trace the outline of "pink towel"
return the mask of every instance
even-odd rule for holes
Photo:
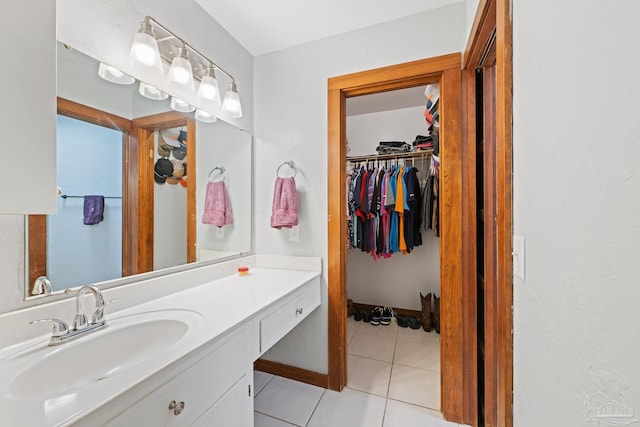
[[[288,228],[298,225],[298,207],[296,185],[293,177],[287,177],[285,178],[277,177],[274,188],[271,222],[271,227],[280,229],[281,227]]]
[[[233,216],[229,196],[224,181],[218,181],[214,182],[208,182],[206,191],[204,212],[202,219],[202,223],[207,224],[212,224],[221,227],[229,224],[233,224]]]

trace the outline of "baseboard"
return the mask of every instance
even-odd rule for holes
[[[254,364],[254,369],[263,372],[302,382],[312,385],[324,388],[328,388],[328,375],[280,363],[263,359],[258,359]]]
[[[421,318],[421,311],[417,310],[398,308],[392,307],[395,312],[400,315],[409,316],[413,316],[419,319]],[[354,302],[354,309],[362,311],[369,312],[377,306],[366,304],[358,303]]]

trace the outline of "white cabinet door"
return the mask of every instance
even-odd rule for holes
[[[7,179],[0,192],[0,214],[55,213],[56,207],[56,16],[56,2],[38,0],[0,1],[0,14],[2,21],[0,28],[0,39],[5,41],[0,62],[0,92],[3,100],[0,104],[0,128],[4,130],[0,145],[6,160],[2,172]]]
[[[251,388],[252,380],[248,379],[253,375],[250,373],[245,376],[215,404],[199,419],[194,423],[194,427],[209,427],[213,426],[220,427],[249,427],[253,426],[253,406]]]

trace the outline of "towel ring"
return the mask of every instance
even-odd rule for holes
[[[281,164],[277,169],[276,175],[278,176],[276,177],[280,177],[279,174],[281,168],[286,165],[290,167],[293,171],[294,173],[292,177],[295,178],[295,177],[297,173],[297,169],[294,162],[294,161],[289,160],[291,161],[286,161]]]
[[[208,180],[213,182],[212,177],[213,174],[217,171],[224,181],[224,174],[226,170],[225,167],[222,166],[218,167],[219,166],[215,167],[210,171],[208,176]]]

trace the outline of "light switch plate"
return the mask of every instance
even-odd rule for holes
[[[295,241],[295,242],[299,241],[299,226],[294,226],[289,229],[289,241]]]
[[[525,280],[525,266],[526,262],[525,241],[525,237],[521,236],[513,236],[513,272],[516,277],[523,281]]]

